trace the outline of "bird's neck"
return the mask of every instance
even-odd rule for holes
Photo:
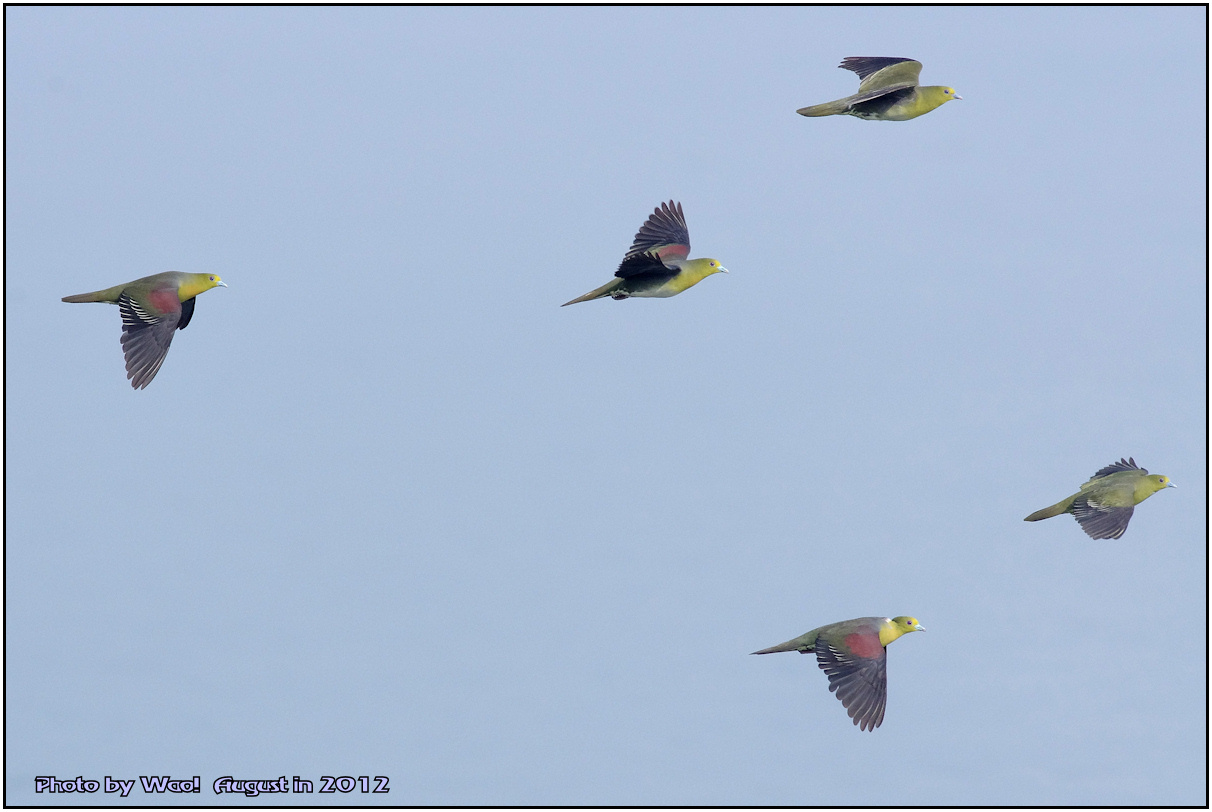
[[[184,302],[213,287],[208,274],[199,274],[197,275],[192,275],[184,279],[178,287],[178,295],[179,301]]]
[[[690,284],[696,283],[715,272],[715,270],[708,259],[698,259],[694,260],[683,261],[680,265],[682,273],[682,277]]]
[[[944,93],[945,86],[923,86],[918,89],[918,94],[919,104],[925,108],[925,112],[935,109],[952,98]]]
[[[891,642],[897,639],[904,634],[904,631],[888,619],[881,626],[879,633],[880,643],[885,647]]]
[[[1141,481],[1137,482],[1134,489],[1134,503],[1138,504],[1162,488],[1153,480],[1146,477],[1142,477]]]

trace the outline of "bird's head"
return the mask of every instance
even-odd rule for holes
[[[721,272],[728,273],[728,271],[718,260],[711,258],[705,258],[692,261],[699,263],[699,267],[705,276]]]
[[[881,644],[885,645],[905,634],[916,631],[925,631],[916,618],[907,616],[899,616],[895,618],[887,619],[883,627],[880,631],[880,638]]]
[[[183,302],[217,286],[227,286],[218,275],[206,273],[185,274],[178,287],[178,298]]]
[[[1171,487],[1177,487],[1166,475],[1148,475],[1141,480],[1136,487],[1137,493],[1137,502],[1161,490]]]
[[[946,86],[931,86],[920,88],[921,92],[925,93],[929,99],[935,103],[935,106],[940,106],[945,103],[952,100],[962,100],[962,96],[957,93],[954,88]]]

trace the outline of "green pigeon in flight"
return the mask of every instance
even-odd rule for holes
[[[1072,514],[1082,527],[1085,533],[1093,539],[1118,539],[1123,535],[1133,514],[1135,506],[1160,490],[1175,486],[1167,476],[1152,474],[1136,465],[1132,457],[1099,469],[1076,493],[1053,505],[1030,514],[1023,520],[1033,522],[1067,513]]]
[[[809,117],[836,115],[849,115],[868,120],[901,121],[912,119],[930,112],[948,101],[962,99],[953,88],[946,86],[919,86],[918,81],[922,66],[921,62],[901,57],[846,57],[838,67],[856,72],[860,79],[860,88],[856,94],[835,101],[802,108],[796,111],[801,115]]]
[[[672,201],[660,205],[640,228],[612,281],[588,293],[567,302],[563,306],[610,296],[617,300],[635,297],[670,297],[682,292],[710,275],[727,271],[718,260],[708,258],[688,259],[690,248],[689,235],[681,205]]]
[[[227,286],[217,274],[201,273],[164,272],[103,290],[63,297],[63,302],[104,302],[118,305],[122,319],[121,341],[126,363],[127,377],[135,389],[145,388],[155,376],[163,363],[176,330],[183,330],[193,317],[196,295],[218,286]]]
[[[886,646],[903,635],[924,629],[914,617],[900,616],[895,618],[867,617],[848,620],[822,626],[784,643],[752,653],[763,654],[789,651],[814,652],[819,666],[829,679],[829,690],[836,693],[854,724],[868,732],[882,725],[886,702]]]

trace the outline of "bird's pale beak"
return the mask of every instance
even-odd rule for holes
[[[1171,481],[1167,483],[1167,487],[1172,488],[1177,488],[1177,485]]]
[[[925,631],[924,627],[919,624],[918,624],[913,628],[918,631]]]
[[[227,284],[221,280],[217,281],[217,286],[220,286],[227,287]]]
[[[955,94],[954,97],[954,99],[959,100],[963,100],[963,97],[957,94]]]
[[[724,267],[721,265],[719,268],[719,272],[728,273],[729,273],[728,269]]]

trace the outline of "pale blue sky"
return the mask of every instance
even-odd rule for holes
[[[302,801],[413,804],[1206,804],[1206,12],[1204,8],[294,8],[36,8],[6,8],[6,794],[11,805],[65,801],[33,793],[33,777],[173,776],[390,775],[388,796],[308,796]],[[890,647],[887,718],[871,735],[853,728],[812,657],[747,653],[851,616],[915,614],[928,629]],[[152,386],[136,393],[124,379],[117,309],[59,299],[165,270],[219,272],[231,287],[205,293]],[[558,305],[607,281],[651,208],[669,198],[683,202],[696,256],[717,256],[730,270],[672,299]],[[904,124],[797,117],[794,109],[852,93],[856,77],[835,67],[849,55],[911,56],[924,62],[923,82],[953,85],[965,99]],[[1180,485],[1140,505],[1124,539],[1092,542],[1068,516],[1029,525],[1021,517],[1067,495],[1098,468],[1127,454]]]

